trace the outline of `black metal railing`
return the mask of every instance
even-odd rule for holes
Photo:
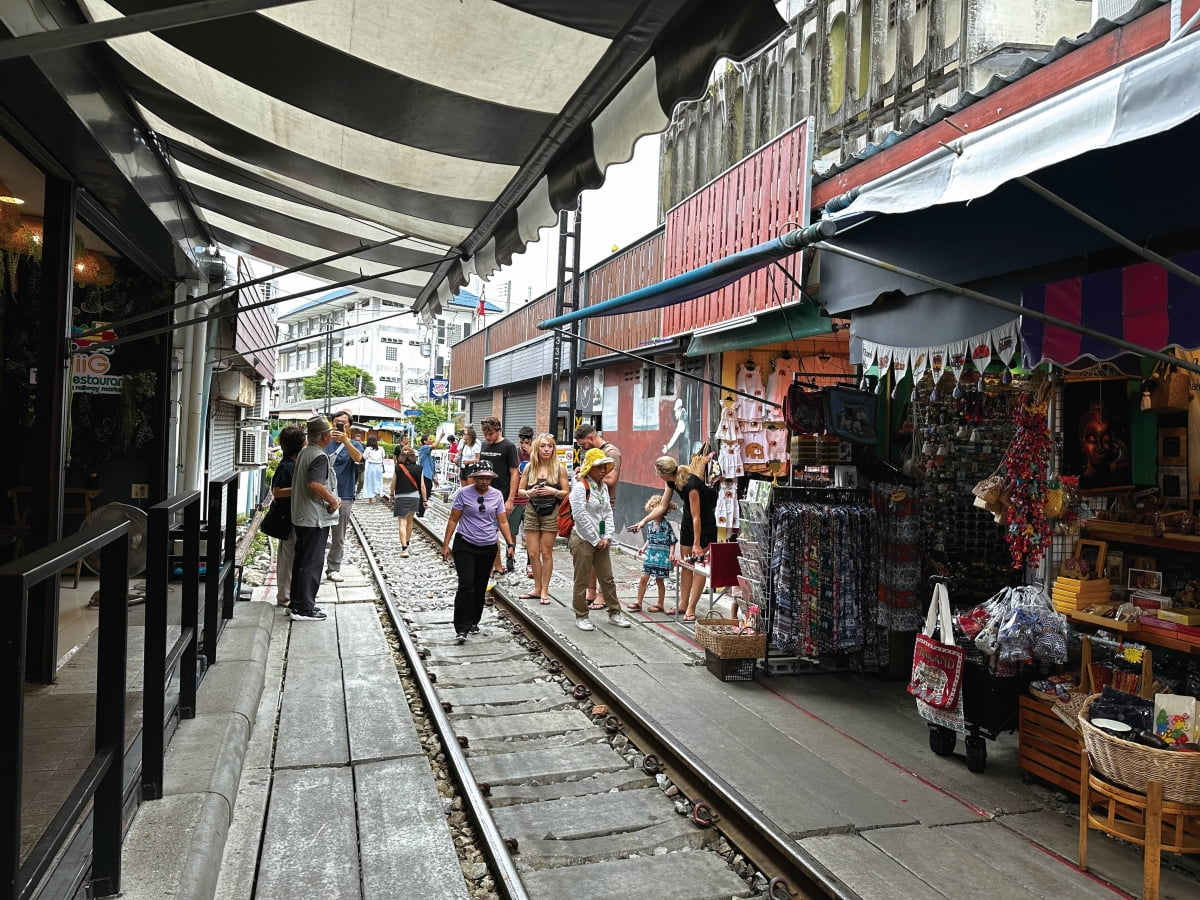
[[[165,500],[149,509],[146,584],[146,623],[144,671],[141,794],[146,801],[163,797],[164,754],[176,713],[181,720],[195,716],[198,671],[201,499],[200,491],[192,491]],[[173,646],[167,648],[169,582],[175,563],[180,565],[181,587],[181,611],[180,632]],[[168,692],[175,669],[180,673],[176,703],[169,702]],[[182,554],[178,557],[171,552],[176,539],[182,543]]]
[[[9,617],[0,636],[0,721],[15,723],[7,739],[9,764],[0,767],[0,894],[6,900],[25,900],[32,897],[90,808],[92,823],[91,896],[107,896],[119,893],[121,876],[123,766],[126,719],[126,691],[129,525],[122,523],[114,526],[91,528],[0,567],[0,594]],[[29,592],[89,554],[100,553],[98,652],[96,683],[95,753],[85,770],[25,860],[21,864],[21,797],[23,766],[26,635]]]
[[[207,666],[217,662],[216,649],[220,630],[226,620],[232,619],[234,613],[237,528],[237,504],[239,473],[235,469],[226,475],[209,481],[208,514],[205,530],[206,550],[203,650]]]

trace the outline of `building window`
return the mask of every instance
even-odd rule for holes
[[[676,374],[674,368],[663,370],[663,393],[666,397],[676,394]]]
[[[385,346],[385,360],[391,362],[398,361],[398,348],[394,346]]]

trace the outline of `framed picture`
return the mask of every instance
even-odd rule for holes
[[[876,442],[875,417],[878,399],[874,393],[843,387],[830,387],[825,390],[826,408],[826,427],[830,432],[846,441],[872,445]]]
[[[1187,499],[1187,470],[1186,466],[1160,466],[1158,470],[1158,480],[1160,492],[1165,499],[1182,501]]]
[[[1157,461],[1159,466],[1180,467],[1187,467],[1187,455],[1186,428],[1163,428],[1158,430],[1158,456]]]
[[[1163,578],[1161,571],[1138,569],[1129,569],[1127,586],[1129,590],[1147,590],[1156,593],[1161,593]]]
[[[1124,552],[1120,550],[1111,550],[1107,553],[1105,565],[1104,575],[1113,585],[1121,585],[1125,584],[1124,568]]]
[[[1131,405],[1128,378],[1102,378],[1068,382],[1064,384],[1062,411],[1063,457],[1062,474],[1078,476],[1081,492],[1108,492],[1133,487],[1129,421]]]
[[[1059,574],[1063,578],[1083,580],[1087,577],[1081,570],[1080,560],[1072,557],[1061,560]]]
[[[1157,566],[1157,562],[1156,557],[1145,555],[1130,555],[1127,559],[1126,564],[1129,569],[1137,569],[1156,570]]]
[[[1078,562],[1082,577],[1091,578],[1098,578],[1105,570],[1105,564],[1107,552],[1107,543],[1103,541],[1085,540],[1077,540],[1073,556]]]

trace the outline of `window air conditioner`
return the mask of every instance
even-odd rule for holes
[[[266,464],[269,449],[270,435],[269,431],[259,428],[240,428],[238,436],[238,466],[261,466]]]

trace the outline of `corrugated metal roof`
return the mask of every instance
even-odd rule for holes
[[[462,308],[477,309],[480,300],[479,295],[473,293],[469,291],[463,290],[454,295],[450,302],[451,306]],[[484,302],[485,311],[491,313],[504,312],[503,308],[486,300]]]
[[[1075,38],[1062,38],[1042,57],[1024,59],[1012,74],[1005,76],[994,76],[977,92],[964,92],[955,103],[949,106],[940,105],[926,118],[912,121],[903,131],[889,133],[882,141],[869,145],[843,162],[835,164],[825,172],[813,175],[815,184],[844,172],[860,162],[893,145],[933,125],[1078,49],[1159,7],[1167,4],[1170,0],[1139,0],[1130,11],[1114,20],[1098,19],[1091,29]]]
[[[330,302],[356,293],[355,289],[347,288],[341,288],[322,295],[298,307],[279,317],[279,321],[285,321],[298,314]]]

